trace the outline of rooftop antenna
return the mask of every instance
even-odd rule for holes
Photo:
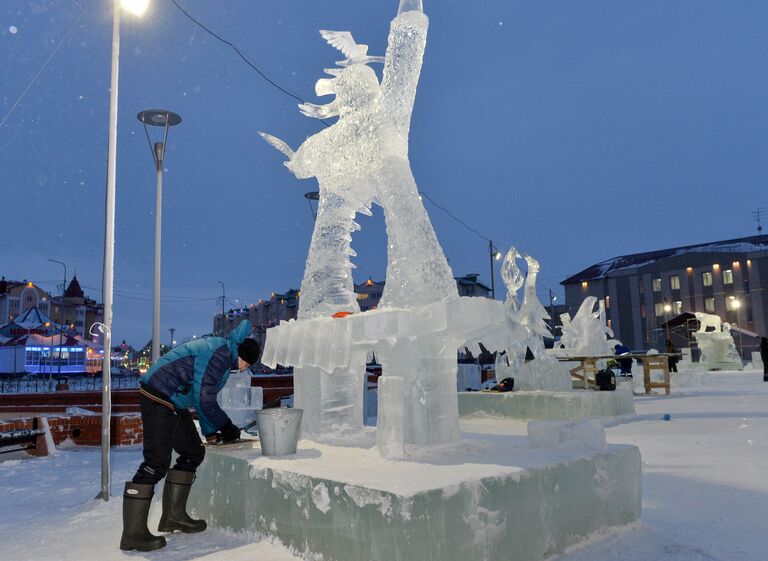
[[[757,226],[758,236],[762,236],[762,230],[763,230],[761,222],[763,215],[766,214],[766,207],[761,207],[752,212],[753,220],[757,221]]]

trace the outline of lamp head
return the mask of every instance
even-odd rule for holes
[[[132,14],[139,17],[143,16],[150,4],[151,0],[120,0],[121,7]]]

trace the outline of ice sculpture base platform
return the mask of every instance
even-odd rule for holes
[[[601,392],[589,390],[576,390],[568,392],[534,391],[508,392],[504,393],[492,392],[460,392],[458,397],[459,401],[459,413],[462,417],[473,416],[487,416],[522,420],[535,419],[552,419],[577,420],[594,417],[611,417],[635,414],[633,395],[630,391],[620,390]]]
[[[295,457],[263,458],[257,444],[239,449],[210,448],[188,501],[192,511],[213,526],[276,539],[302,558],[329,561],[457,561],[476,560],[499,561],[537,561],[552,556],[606,528],[624,526],[639,520],[641,509],[641,458],[637,447],[614,445],[598,451],[549,450],[530,448],[526,436],[472,434],[472,439],[398,461],[382,460],[375,448],[365,449],[328,446],[303,440]]]

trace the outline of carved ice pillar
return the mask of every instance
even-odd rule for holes
[[[351,353],[348,367],[334,369],[331,373],[321,371],[320,376],[320,385],[319,400],[321,408],[319,418],[321,435],[338,436],[353,435],[359,433],[363,430],[363,390],[365,381],[366,363],[366,351]]]
[[[379,430],[398,439],[401,430],[397,426],[398,415],[402,418],[404,442],[420,446],[436,446],[458,441],[460,437],[457,393],[456,389],[457,363],[456,350],[458,343],[438,337],[427,337],[409,338],[403,337],[397,339],[390,348],[379,352],[384,375],[389,378],[403,378],[404,386],[401,391],[397,384],[390,386],[387,381],[379,390]],[[387,457],[385,450],[397,450],[397,442],[382,442],[383,434],[379,439],[380,451]],[[402,391],[402,405],[398,405],[396,397]]]
[[[321,432],[320,413],[321,407],[321,402],[319,398],[321,381],[321,369],[309,366],[303,366],[301,367],[294,367],[293,379],[294,385],[294,407],[303,410],[302,421],[302,432],[304,436],[314,439],[318,437]]]

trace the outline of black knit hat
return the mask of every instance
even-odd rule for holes
[[[239,358],[243,359],[247,364],[252,365],[256,363],[259,359],[261,352],[260,346],[255,339],[247,338],[238,346],[238,354]]]

